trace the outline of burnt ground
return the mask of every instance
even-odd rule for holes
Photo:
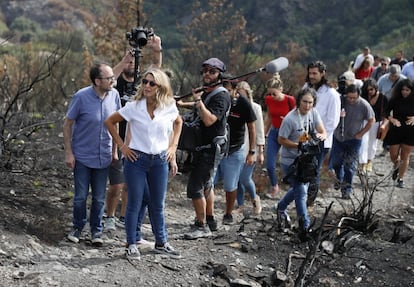
[[[184,241],[183,236],[194,216],[191,202],[185,195],[186,174],[170,179],[169,191],[166,204],[166,214],[170,243],[182,252],[183,258],[178,260],[162,257],[144,249],[141,261],[131,262],[124,258],[125,231],[121,229],[111,233],[105,233],[105,245],[100,248],[92,247],[86,227],[78,245],[66,241],[66,235],[71,230],[72,174],[64,165],[61,129],[62,117],[54,116],[49,124],[14,143],[11,148],[14,153],[3,158],[1,173],[0,196],[0,286],[296,286],[316,286],[414,286],[414,229],[413,170],[412,165],[406,177],[407,187],[403,189],[396,188],[390,176],[391,165],[387,157],[377,157],[374,166],[374,172],[365,177],[355,178],[356,193],[351,201],[343,201],[332,187],[333,179],[323,170],[321,193],[310,213],[314,221],[313,230],[307,243],[300,241],[295,230],[277,230],[271,207],[276,201],[264,199],[267,180],[260,166],[255,174],[259,194],[262,198],[263,212],[259,217],[251,216],[249,201],[247,212],[236,215],[236,224],[229,226],[221,226],[212,238],[193,241]],[[216,193],[216,215],[220,220],[223,214],[224,198],[222,190],[218,187]],[[149,223],[144,225],[145,239],[153,240]],[[370,188],[364,194],[361,182],[367,180]],[[379,183],[370,201],[368,197],[374,183]],[[294,219],[295,212],[293,204],[288,211]]]

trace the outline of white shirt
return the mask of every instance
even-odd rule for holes
[[[327,133],[327,137],[324,143],[324,148],[331,148],[333,140],[333,133],[338,125],[340,119],[341,101],[339,93],[335,89],[330,87],[326,85],[322,85],[317,91],[317,100],[315,108],[318,112],[322,120],[324,126]]]
[[[263,117],[262,108],[258,103],[252,102],[251,103],[252,107],[256,116],[255,126],[256,136],[256,145],[265,145],[264,124]],[[249,134],[247,126],[246,125],[245,134],[244,148],[245,150],[245,156],[247,156],[250,149],[249,142]]]
[[[171,132],[173,131],[173,123],[179,115],[178,110],[174,102],[171,104],[162,108],[155,109],[153,120],[148,113],[146,105],[146,98],[138,101],[127,102],[125,106],[118,111],[123,118],[128,122],[129,130],[131,133],[131,140],[129,144],[129,148],[149,154],[158,154],[168,149]]]
[[[363,62],[366,56],[363,53],[359,54],[356,58],[353,66],[353,70],[355,70],[359,68]],[[366,55],[370,58],[372,64],[373,62],[374,64],[374,56],[373,58],[372,54],[370,54]]]

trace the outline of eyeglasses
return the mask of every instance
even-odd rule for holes
[[[158,86],[158,84],[153,81],[150,81],[146,79],[143,79],[142,82],[143,85],[149,84],[151,87]]]
[[[202,73],[210,73],[208,74],[213,75],[219,72],[218,71],[218,70],[213,68],[204,68],[200,71],[202,71]]]
[[[112,81],[115,81],[115,76],[111,76],[109,77],[101,77],[97,79]]]
[[[381,63],[382,66],[386,66],[388,64],[386,63]]]

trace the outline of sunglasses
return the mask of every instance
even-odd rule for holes
[[[143,79],[142,82],[143,85],[149,84],[151,87],[158,86],[158,84],[153,81],[150,81],[146,79]]]
[[[213,75],[219,72],[217,71],[219,70],[212,68],[204,68],[200,71],[203,73],[210,73],[208,74]]]

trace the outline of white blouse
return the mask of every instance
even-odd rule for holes
[[[174,101],[169,105],[162,108],[158,107],[154,112],[154,117],[152,120],[147,110],[146,100],[145,98],[138,101],[129,102],[122,108],[118,111],[123,118],[128,122],[129,130],[131,133],[129,148],[149,154],[158,154],[167,150],[171,134],[173,130],[173,123],[179,115],[178,110]]]

